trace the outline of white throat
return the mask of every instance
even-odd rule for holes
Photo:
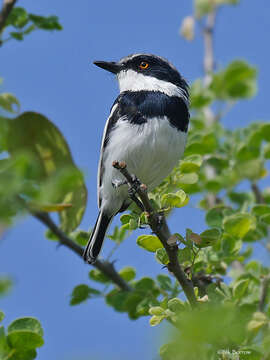
[[[188,106],[189,101],[184,91],[179,87],[169,82],[155,78],[156,77],[146,76],[137,72],[133,70],[129,69],[130,70],[125,70],[120,72],[117,76],[119,84],[120,92],[129,91],[159,91],[169,96],[174,96],[181,97],[185,102]]]

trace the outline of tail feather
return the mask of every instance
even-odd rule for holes
[[[108,227],[109,226],[112,219],[112,215],[111,217],[100,211],[96,223],[89,240],[84,251],[83,256],[84,260],[89,263],[92,264],[95,262],[101,250],[104,240]]]

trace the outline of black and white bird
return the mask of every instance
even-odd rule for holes
[[[112,165],[113,161],[124,161],[127,165],[129,172],[136,175],[141,182],[147,185],[150,191],[160,184],[165,177],[169,175],[178,162],[184,151],[187,135],[189,119],[189,95],[187,83],[174,66],[164,58],[149,54],[134,54],[123,58],[118,62],[95,61],[94,64],[116,75],[119,85],[120,93],[113,105],[108,119],[105,126],[101,148],[98,175],[98,198],[99,214],[91,236],[84,252],[83,259],[89,263],[94,263],[99,255],[109,225],[115,215],[127,209],[131,202],[127,185],[116,186],[122,184],[124,179],[118,170],[114,169]]]

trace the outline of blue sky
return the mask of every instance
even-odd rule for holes
[[[1,48],[1,75],[4,79],[3,90],[14,93],[21,102],[22,111],[33,110],[44,114],[60,128],[69,143],[76,163],[85,173],[89,194],[88,207],[81,227],[86,229],[93,225],[97,213],[96,196],[96,173],[99,154],[99,146],[105,122],[111,105],[118,93],[117,83],[111,75],[91,64],[95,60],[116,60],[133,52],[148,52],[164,56],[174,63],[190,83],[202,74],[202,40],[197,30],[195,41],[189,43],[180,37],[178,32],[182,18],[192,13],[192,2],[188,0],[166,2],[150,0],[146,2],[116,1],[98,2],[83,0],[76,2],[45,0],[20,0],[17,5],[24,6],[29,12],[45,15],[57,14],[64,28],[61,32],[50,33],[38,31],[30,35],[22,42],[10,41]],[[75,285],[89,282],[87,277],[89,269],[78,257],[63,247],[59,248],[44,238],[44,228],[33,219],[25,218],[18,221],[1,242],[0,262],[2,272],[12,275],[15,283],[11,294],[1,300],[0,307],[6,314],[6,323],[22,315],[36,316],[41,320],[45,333],[45,345],[39,351],[38,360],[105,359],[156,359],[156,353],[162,333],[159,329],[149,327],[147,317],[135,322],[105,306],[102,300],[91,300],[77,307],[69,307],[69,295]],[[244,58],[259,69],[259,91],[255,99],[237,104],[224,120],[229,127],[244,126],[252,120],[269,120],[269,49],[265,38],[269,33],[269,1],[242,0],[239,6],[223,8],[218,16],[215,37],[215,50],[218,69],[235,58]],[[135,236],[131,236],[121,247],[114,257],[118,269],[126,265],[136,266],[139,276],[152,275],[164,272],[151,255],[136,246]],[[191,207],[178,210],[168,221],[173,231],[183,231],[187,227],[199,232],[205,228],[201,211]],[[104,255],[109,253],[112,245],[108,239],[104,248]]]

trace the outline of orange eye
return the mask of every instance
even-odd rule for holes
[[[141,62],[139,66],[142,70],[143,68],[143,70],[148,68],[149,66],[150,65],[146,62]]]

